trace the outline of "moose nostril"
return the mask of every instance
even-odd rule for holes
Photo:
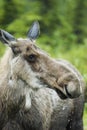
[[[28,48],[27,46],[26,51],[29,51],[29,47]]]
[[[72,98],[72,96],[67,87],[67,83],[66,85],[65,83],[64,88],[66,92],[67,97]]]

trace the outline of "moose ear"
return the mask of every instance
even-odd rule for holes
[[[29,36],[27,37],[31,39],[34,40],[39,36],[40,32],[40,27],[38,21],[35,21],[32,25],[28,32],[27,36]]]
[[[7,32],[3,30],[0,30],[0,41],[3,43],[8,44],[12,41],[16,41],[16,40],[12,35]]]

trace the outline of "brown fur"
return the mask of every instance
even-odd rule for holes
[[[8,43],[11,48],[12,49],[8,49],[4,56],[1,60],[0,65],[0,130],[77,130],[83,130],[83,123],[82,119],[84,106],[84,92],[85,84],[83,79],[79,72],[69,63],[67,61],[61,60],[57,60],[53,59],[42,50],[36,46],[33,40],[27,39],[18,39],[15,41],[11,41]]]

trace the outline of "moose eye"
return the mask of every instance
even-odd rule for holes
[[[29,62],[35,62],[36,60],[36,55],[32,54],[27,57],[27,58]]]

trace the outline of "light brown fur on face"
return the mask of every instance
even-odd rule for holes
[[[17,40],[17,41],[12,47],[14,54],[13,64],[14,68],[13,70],[16,72],[13,73],[17,73],[16,71],[15,68],[17,69],[18,66],[20,66],[22,71],[23,71],[23,67],[27,66],[26,72],[27,74],[27,76],[26,78],[22,77],[25,75],[19,74],[23,72],[19,72],[18,71],[18,76],[25,80],[26,82],[27,77],[30,77],[30,79],[31,81],[31,77],[33,78],[37,79],[36,80],[36,82],[43,83],[50,87],[60,91],[67,97],[74,98],[74,97],[78,97],[82,92],[83,91],[81,85],[84,82],[78,71],[69,63],[62,60],[57,60],[53,59],[39,48],[37,47],[33,41],[27,39],[23,39],[21,40]],[[28,73],[28,72],[29,68],[31,72],[34,73],[34,77],[33,77],[31,73]],[[16,67],[15,65],[15,62],[18,62],[20,63],[16,63]],[[17,61],[14,60],[17,59]],[[22,68],[21,66],[22,64]],[[29,84],[30,82],[29,80]]]

